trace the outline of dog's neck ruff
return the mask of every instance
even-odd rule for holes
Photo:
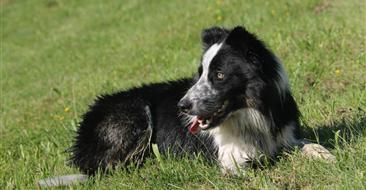
[[[213,138],[215,145],[218,149],[218,158],[224,170],[228,170],[235,173],[238,171],[238,166],[245,166],[247,162],[252,160],[260,154],[263,153],[267,155],[273,155],[277,148],[276,144],[271,135],[269,124],[265,117],[258,111],[252,108],[244,108],[234,112],[219,126],[206,132]]]

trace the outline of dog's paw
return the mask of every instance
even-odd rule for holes
[[[244,168],[231,169],[225,168],[221,168],[221,173],[223,176],[230,177],[234,177],[245,176],[246,173]]]
[[[308,144],[304,144],[301,149],[301,152],[305,155],[312,158],[320,158],[325,160],[329,162],[334,162],[336,161],[336,157],[329,152],[326,148],[318,144],[312,143],[306,143]]]

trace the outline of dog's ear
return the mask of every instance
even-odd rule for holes
[[[213,27],[206,29],[203,30],[201,36],[204,50],[205,50],[214,44],[222,41],[226,38],[229,32],[227,29],[214,26],[216,27]]]
[[[247,31],[244,27],[240,26],[238,26],[233,29],[229,33],[227,39],[226,37],[225,43],[235,49],[243,53],[244,56],[253,63],[260,63],[260,57],[266,57],[262,55],[267,55],[272,54],[266,50],[264,43],[259,40],[255,35]],[[257,64],[257,65],[262,66],[261,64]]]
[[[247,49],[247,43],[250,43],[251,39],[251,38],[255,37],[254,38],[256,37],[251,35],[245,28],[241,26],[237,26],[231,30],[225,42],[227,44],[235,48],[239,48],[239,49],[243,50]]]
[[[255,54],[266,55],[263,51],[267,51],[263,42],[262,42],[253,34],[247,31],[244,27],[240,26],[238,26],[231,30],[226,39],[225,42],[227,44],[233,48],[240,51],[245,55],[251,57],[255,56],[253,57],[259,56]]]

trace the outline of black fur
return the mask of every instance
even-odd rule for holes
[[[192,82],[191,78],[178,81],[149,85],[109,95],[99,97],[89,111],[85,114],[78,130],[75,143],[71,149],[72,153],[71,162],[82,171],[89,174],[94,174],[98,168],[103,170],[108,167],[112,167],[117,164],[128,164],[130,160],[124,163],[124,160],[128,153],[132,151],[136,148],[137,142],[148,126],[148,118],[144,109],[148,105],[152,114],[153,132],[151,142],[157,144],[160,151],[165,152],[169,151],[174,154],[179,155],[183,153],[196,153],[201,152],[208,158],[212,158],[216,152],[209,143],[204,143],[210,140],[205,137],[200,137],[189,134],[187,128],[182,123],[176,104],[190,86]],[[149,152],[148,153],[144,156],[148,156]]]
[[[226,38],[229,32],[230,31],[224,28],[218,27],[211,27],[213,28],[205,29],[203,30],[201,36],[202,42],[204,49],[205,50],[215,43],[222,41]]]
[[[177,104],[192,86],[196,83],[202,72],[202,66],[200,66],[196,77],[158,84],[152,84],[112,94],[99,97],[84,116],[78,130],[75,142],[71,149],[71,162],[82,171],[89,174],[93,174],[99,169],[104,170],[108,167],[113,167],[119,164],[127,164],[131,162],[141,161],[150,154],[150,147],[152,143],[157,144],[162,153],[170,152],[176,155],[201,153],[209,160],[214,160],[218,157],[217,153],[218,149],[214,142],[214,136],[201,134],[193,135],[189,133],[187,127],[191,123],[184,121],[188,118],[178,109]],[[299,112],[289,89],[279,89],[278,86],[280,65],[272,54],[261,41],[241,27],[237,27],[232,30],[216,27],[202,31],[202,41],[205,51],[214,44],[223,43],[221,49],[212,61],[210,67],[209,79],[215,89],[219,91],[220,98],[214,101],[218,104],[224,100],[230,100],[230,105],[226,110],[228,114],[243,108],[252,108],[264,115],[269,122],[268,126],[274,139],[280,134],[283,127],[291,122],[294,126],[295,139],[299,139]],[[151,139],[147,138],[146,151],[140,151],[130,157],[136,150],[142,137],[147,134],[150,125],[152,129]],[[215,72],[219,68],[227,74],[224,81],[215,81]],[[223,120],[212,126],[217,127]]]

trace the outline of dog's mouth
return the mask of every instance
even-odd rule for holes
[[[223,104],[210,115],[208,116],[202,116],[198,115],[194,116],[193,121],[189,127],[189,131],[193,134],[195,134],[202,130],[206,130],[217,126],[223,122],[223,121],[226,117],[228,113],[229,101],[227,99]]]

